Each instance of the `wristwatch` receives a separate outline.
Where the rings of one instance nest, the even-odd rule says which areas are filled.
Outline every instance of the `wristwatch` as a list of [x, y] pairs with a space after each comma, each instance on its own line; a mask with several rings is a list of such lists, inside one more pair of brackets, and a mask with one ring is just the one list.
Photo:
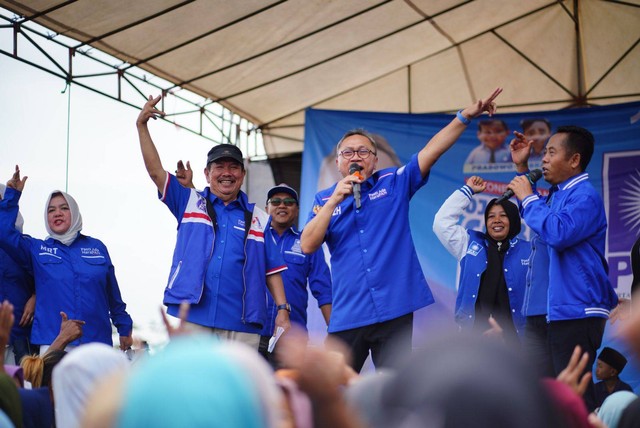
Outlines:
[[283, 303], [285, 304], [277, 305], [276, 309], [279, 311], [281, 310], [285, 310], [291, 313], [291, 307], [289, 303]]

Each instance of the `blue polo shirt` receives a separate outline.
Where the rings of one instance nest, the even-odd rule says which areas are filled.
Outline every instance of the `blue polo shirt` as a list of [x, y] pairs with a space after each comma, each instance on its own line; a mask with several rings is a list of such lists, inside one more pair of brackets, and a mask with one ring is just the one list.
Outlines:
[[[427, 181], [427, 177], [422, 178], [416, 154], [407, 165], [399, 168], [389, 168], [376, 172], [361, 185], [361, 209], [356, 209], [353, 196], [346, 197], [335, 209], [328, 227], [325, 239], [331, 253], [333, 300], [332, 312], [328, 332], [335, 332], [370, 325], [400, 317], [433, 303], [433, 297], [419, 263], [411, 235], [409, 220], [410, 199]], [[335, 189], [335, 185], [317, 193], [309, 221], [326, 202]]]
[[[253, 206], [247, 203], [244, 198], [239, 198], [226, 205], [212, 193], [207, 194], [216, 214], [217, 228], [214, 234], [214, 243], [207, 267], [204, 286], [200, 302], [191, 305], [189, 313], [189, 321], [200, 325], [233, 331], [260, 334], [262, 326], [242, 322], [244, 295], [245, 291], [243, 273], [245, 262], [245, 211], [253, 211]], [[182, 218], [192, 190], [183, 187], [172, 175], [167, 185], [163, 201], [178, 219]], [[280, 269], [284, 264], [277, 247], [270, 241], [265, 240], [267, 271]], [[167, 313], [177, 317], [179, 312], [179, 304], [168, 303]]]
[[[282, 276], [287, 300], [291, 306], [290, 321], [307, 330], [308, 287], [317, 301], [319, 307], [328, 304], [332, 304], [331, 276], [329, 268], [325, 260], [323, 251], [320, 249], [310, 255], [304, 254], [300, 247], [300, 232], [293, 227], [287, 229], [281, 236], [270, 226], [265, 235], [265, 240], [271, 241], [279, 250], [287, 266], [287, 270], [282, 272]], [[267, 294], [268, 321], [262, 334], [268, 336], [273, 334], [277, 311], [271, 294]]]

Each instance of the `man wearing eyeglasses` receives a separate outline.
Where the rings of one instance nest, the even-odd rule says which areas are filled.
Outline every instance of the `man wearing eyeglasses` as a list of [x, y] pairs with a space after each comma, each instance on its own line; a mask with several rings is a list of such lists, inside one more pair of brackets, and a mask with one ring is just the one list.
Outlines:
[[[307, 320], [308, 286], [317, 302], [325, 322], [329, 325], [332, 303], [331, 279], [329, 269], [321, 249], [311, 254], [306, 254], [302, 252], [300, 244], [300, 233], [294, 225], [299, 213], [299, 201], [297, 192], [285, 183], [272, 187], [267, 194], [267, 212], [270, 216], [270, 223], [265, 234], [265, 239], [270, 239], [278, 248], [287, 266], [287, 270], [281, 272], [290, 312], [290, 321], [306, 330]], [[266, 345], [275, 328], [274, 324], [278, 309], [270, 295], [267, 295], [268, 317], [270, 321], [263, 332], [262, 347]]]
[[[439, 132], [404, 166], [377, 171], [377, 146], [374, 138], [366, 131], [358, 130], [347, 132], [336, 146], [336, 165], [343, 178], [333, 186], [318, 193], [301, 238], [302, 251], [309, 254], [315, 251], [326, 241], [331, 253], [333, 304], [328, 333], [345, 341], [351, 349], [353, 370], [360, 371], [370, 351], [374, 365], [378, 368], [392, 366], [395, 356], [410, 353], [414, 311], [431, 304], [434, 300], [419, 263], [409, 228], [409, 199], [427, 182], [429, 171], [441, 155], [454, 144], [471, 120], [486, 111], [491, 115], [496, 111], [494, 100], [503, 90], [499, 87], [488, 97], [458, 112], [455, 118]], [[360, 205], [354, 198], [354, 187], [360, 187]]]
[[224, 339], [240, 341], [258, 350], [262, 329], [267, 321], [265, 295], [268, 288], [279, 308], [275, 323], [286, 330], [290, 326], [285, 293], [280, 272], [287, 268], [276, 248], [265, 242], [264, 233], [268, 218], [266, 213], [249, 202], [241, 187], [246, 173], [241, 150], [232, 144], [221, 144], [213, 147], [208, 154], [204, 174], [209, 186], [200, 192], [192, 188], [190, 166], [188, 179], [180, 178], [164, 170], [147, 125], [148, 119], [164, 113], [155, 108], [161, 97], [150, 97], [139, 115], [136, 123], [145, 167], [158, 190], [159, 196], [178, 221], [178, 232], [168, 284], [165, 289], [164, 300], [169, 314], [177, 317], [181, 303], [185, 301], [191, 304], [187, 320], [190, 329], [210, 332]]

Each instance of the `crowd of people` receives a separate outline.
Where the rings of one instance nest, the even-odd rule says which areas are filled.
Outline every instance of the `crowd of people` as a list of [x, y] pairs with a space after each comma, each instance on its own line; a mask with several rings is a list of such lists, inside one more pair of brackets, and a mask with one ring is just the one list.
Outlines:
[[[174, 174], [164, 169], [148, 128], [149, 120], [165, 114], [156, 107], [162, 97], [149, 97], [136, 122], [144, 165], [161, 199], [177, 220], [177, 239], [165, 292], [163, 318], [171, 341], [156, 353], [131, 358], [132, 327], [105, 244], [82, 233], [82, 216], [72, 195], [54, 190], [45, 203], [46, 237], [43, 241], [24, 234], [18, 205], [27, 180], [18, 167], [0, 193], [0, 260], [2, 264], [0, 342], [15, 361], [0, 370], [0, 426], [49, 427], [219, 426], [232, 427], [540, 427], [640, 427], [640, 400], [619, 377], [628, 358], [608, 346], [599, 353], [607, 318], [621, 319], [620, 335], [633, 350], [632, 359], [640, 357], [640, 296], [620, 304], [608, 279], [603, 247], [607, 224], [602, 201], [589, 181], [586, 170], [594, 150], [595, 139], [584, 127], [560, 126], [552, 136], [550, 122], [538, 118], [525, 123], [499, 161], [513, 161], [518, 175], [508, 185], [518, 204], [501, 197], [489, 201], [484, 214], [484, 232], [458, 225], [460, 214], [487, 185], [481, 176], [473, 175], [445, 201], [432, 222], [435, 235], [461, 265], [454, 316], [460, 330], [422, 339], [420, 349], [414, 349], [413, 313], [435, 302], [414, 248], [409, 221], [409, 201], [428, 182], [431, 169], [476, 117], [495, 114], [500, 88], [462, 110], [404, 165], [378, 169], [378, 137], [359, 128], [346, 133], [335, 146], [335, 165], [341, 179], [317, 193], [305, 227], [298, 231], [299, 201], [298, 191], [283, 183], [268, 190], [264, 211], [241, 190], [246, 172], [242, 151], [232, 144], [218, 144], [208, 152], [204, 174], [208, 187], [196, 190], [190, 163], [179, 162]], [[496, 134], [501, 146], [509, 131], [503, 120], [480, 120], [478, 135], [486, 162], [495, 161]], [[313, 294], [327, 324], [328, 336], [323, 346], [309, 345], [306, 333], [308, 290]], [[552, 187], [548, 195], [539, 194], [528, 164], [541, 164], [543, 177]], [[519, 238], [522, 218], [533, 231], [530, 241]], [[360, 373], [369, 355], [377, 370]], [[119, 334], [118, 351], [112, 342], [112, 323]], [[640, 267], [634, 265], [634, 290], [640, 282]], [[325, 243], [331, 256], [329, 269], [322, 248]], [[594, 363], [599, 384], [591, 381]]]

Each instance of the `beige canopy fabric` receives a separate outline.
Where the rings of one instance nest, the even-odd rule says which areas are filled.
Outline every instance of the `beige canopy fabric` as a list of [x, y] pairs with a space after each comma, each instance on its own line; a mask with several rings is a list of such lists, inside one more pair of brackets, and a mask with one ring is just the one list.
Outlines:
[[562, 109], [573, 106], [612, 104], [640, 100], [640, 0], [611, 1], [589, 0], [552, 1], [548, 0], [207, 0], [0, 0], [0, 5], [54, 31], [102, 51], [221, 104], [256, 124], [262, 131], [267, 153], [272, 157], [303, 151], [304, 109], [311, 108], [420, 113], [454, 111], [489, 93], [497, 85], [505, 89], [499, 100], [502, 112]]

